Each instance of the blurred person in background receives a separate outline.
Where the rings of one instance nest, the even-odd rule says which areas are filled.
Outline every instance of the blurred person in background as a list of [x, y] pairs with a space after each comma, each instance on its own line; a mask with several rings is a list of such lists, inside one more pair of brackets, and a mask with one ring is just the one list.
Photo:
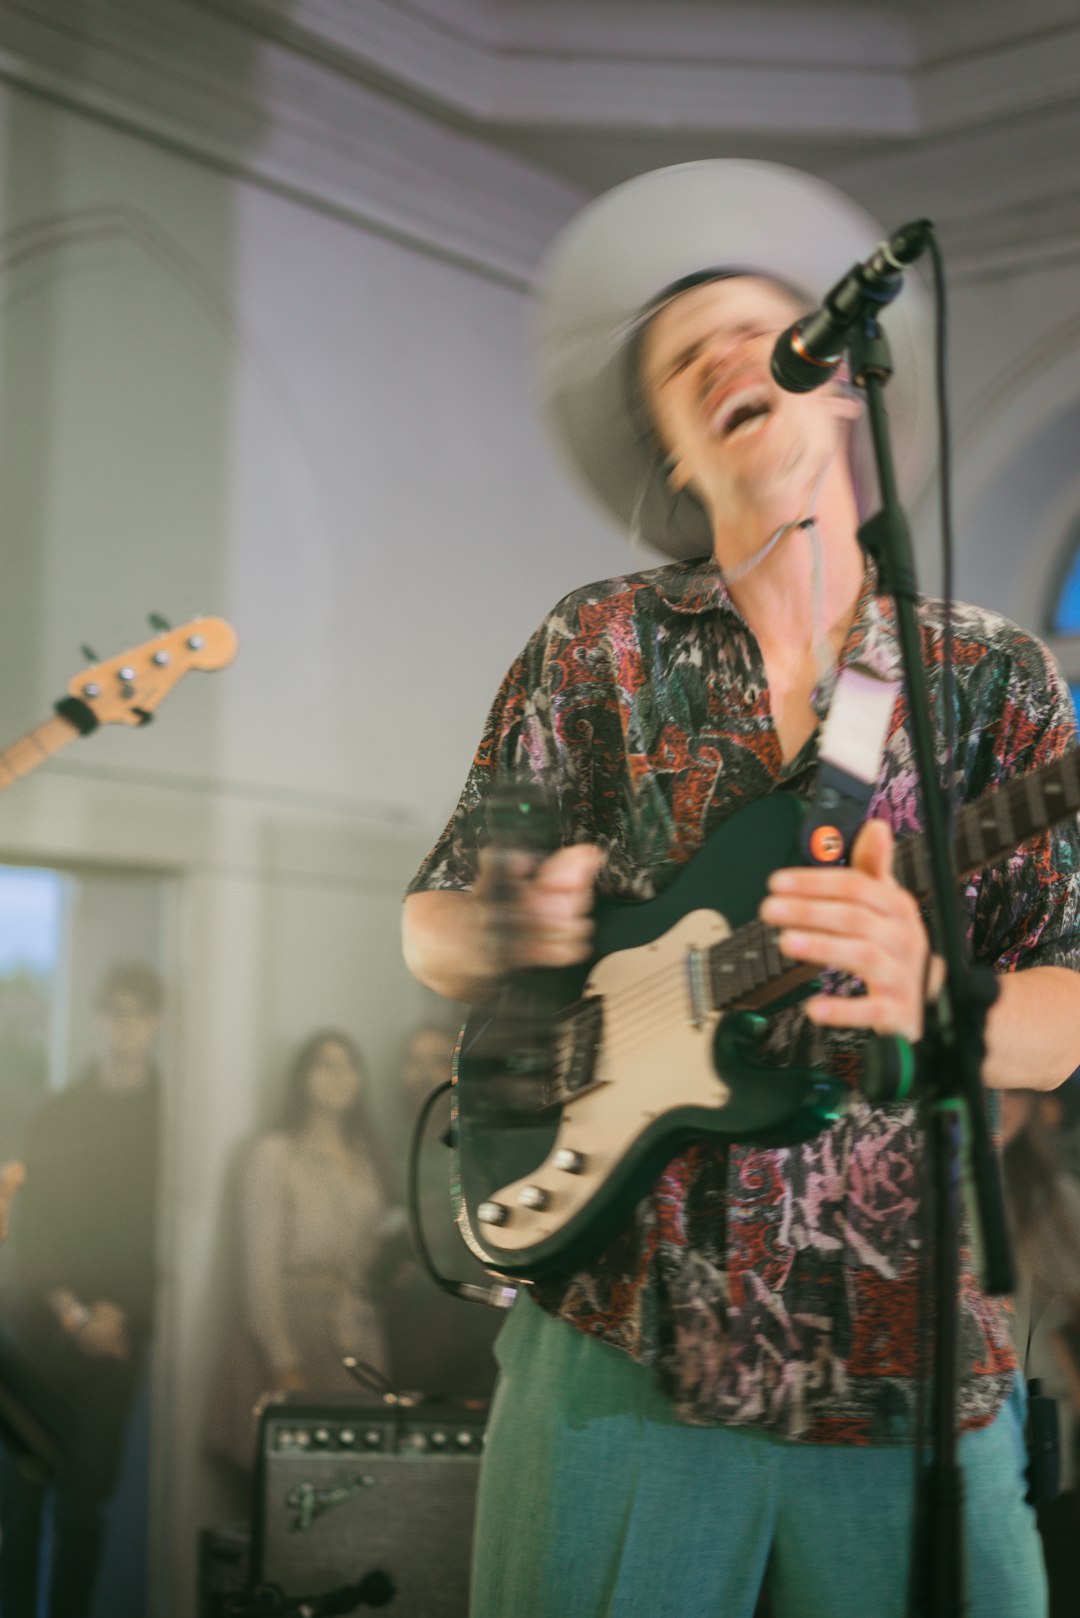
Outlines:
[[25, 1182], [25, 1164], [16, 1160], [10, 1160], [0, 1167], [0, 1241], [7, 1239], [10, 1221], [11, 1208], [17, 1193]]
[[1006, 1197], [1013, 1231], [1016, 1275], [1014, 1341], [1026, 1378], [1042, 1383], [1042, 1392], [1057, 1402], [1060, 1443], [1060, 1477], [1057, 1498], [1035, 1505], [1046, 1560], [1050, 1594], [1050, 1618], [1074, 1618], [1080, 1608], [1080, 1449], [1077, 1442], [1077, 1422], [1080, 1417], [1080, 1367], [1075, 1354], [1080, 1323], [1080, 1189], [1061, 1163], [1054, 1131], [1063, 1112], [1057, 1093], [1045, 1097], [1029, 1091], [1005, 1091], [1001, 1099]]
[[[429, 1276], [410, 1246], [401, 1250], [404, 1261], [395, 1268], [388, 1290], [387, 1308], [394, 1382], [400, 1388], [428, 1394], [488, 1394], [496, 1372], [491, 1348], [503, 1315], [498, 1311], [448, 1295]], [[472, 1255], [457, 1232], [451, 1204], [451, 1155], [443, 1143], [450, 1120], [449, 1100], [442, 1101], [428, 1120], [419, 1170], [418, 1197], [421, 1227], [437, 1269], [450, 1279], [491, 1286], [493, 1280]], [[399, 1077], [400, 1122], [397, 1149], [403, 1198], [408, 1199], [407, 1160], [414, 1124], [427, 1097], [451, 1076], [457, 1033], [438, 1021], [418, 1025], [406, 1040]]]
[[13, 1342], [62, 1409], [65, 1462], [53, 1486], [51, 1535], [43, 1533], [48, 1489], [5, 1457], [0, 1493], [3, 1553], [0, 1559], [0, 1610], [5, 1618], [37, 1618], [40, 1590], [47, 1585], [49, 1618], [81, 1618], [90, 1610], [104, 1538], [104, 1509], [118, 1479], [126, 1428], [151, 1338], [154, 1293], [160, 1084], [153, 1053], [161, 1022], [162, 988], [156, 973], [141, 965], [116, 965], [106, 977], [98, 1001], [103, 1027], [103, 1055], [84, 1077], [45, 1102], [30, 1127], [25, 1155], [26, 1184], [12, 1222], [17, 1281], [8, 1305]]
[[1053, 1137], [1054, 1147], [1059, 1165], [1073, 1180], [1080, 1181], [1080, 1068], [1058, 1090], [1043, 1095], [1039, 1111]]
[[244, 1165], [240, 1189], [240, 1327], [232, 1332], [212, 1399], [208, 1443], [211, 1451], [245, 1470], [254, 1465], [254, 1407], [268, 1395], [303, 1392], [333, 1397], [358, 1394], [357, 1383], [341, 1363], [350, 1354], [384, 1377], [390, 1371], [384, 1324], [374, 1293], [373, 1274], [388, 1231], [401, 1217], [391, 1209], [385, 1164], [368, 1106], [369, 1076], [356, 1042], [343, 1032], [325, 1029], [306, 1040], [293, 1061], [279, 1127], [255, 1139]]

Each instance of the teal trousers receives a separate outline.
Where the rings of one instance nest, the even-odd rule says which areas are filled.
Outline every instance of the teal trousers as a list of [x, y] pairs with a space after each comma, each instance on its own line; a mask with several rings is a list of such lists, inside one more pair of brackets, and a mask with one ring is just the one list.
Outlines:
[[[913, 1450], [796, 1445], [752, 1428], [695, 1428], [678, 1422], [650, 1374], [620, 1352], [550, 1317], [527, 1299], [518, 1299], [495, 1347], [501, 1367], [480, 1480], [470, 1618], [752, 1618], [760, 1589], [766, 1586], [775, 1618], [906, 1618], [912, 1531]], [[1045, 1618], [1048, 1598], [1033, 1510], [1024, 1504], [1023, 1389], [1019, 1387], [991, 1427], [962, 1435], [959, 1448], [965, 1475], [968, 1618]]]

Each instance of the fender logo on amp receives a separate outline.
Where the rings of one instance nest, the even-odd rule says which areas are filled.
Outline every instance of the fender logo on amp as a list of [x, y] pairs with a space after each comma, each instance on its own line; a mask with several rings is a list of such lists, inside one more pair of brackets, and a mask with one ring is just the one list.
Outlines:
[[310, 1482], [303, 1482], [292, 1488], [285, 1498], [285, 1505], [296, 1512], [296, 1517], [289, 1526], [293, 1532], [304, 1532], [310, 1530], [316, 1518], [332, 1507], [342, 1504], [367, 1488], [374, 1486], [376, 1479], [368, 1473], [344, 1481], [332, 1488], [318, 1489]]

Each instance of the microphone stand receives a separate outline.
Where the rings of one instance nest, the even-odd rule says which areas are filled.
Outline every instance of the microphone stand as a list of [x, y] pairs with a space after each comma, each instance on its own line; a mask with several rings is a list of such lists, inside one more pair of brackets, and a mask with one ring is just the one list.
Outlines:
[[963, 1552], [963, 1480], [957, 1458], [956, 1415], [962, 1183], [969, 1173], [975, 1190], [977, 1230], [983, 1237], [982, 1284], [990, 1294], [1011, 1291], [1012, 1275], [1001, 1181], [987, 1126], [981, 1082], [986, 1014], [998, 991], [993, 974], [970, 963], [962, 930], [945, 804], [937, 777], [927, 686], [915, 608], [916, 582], [908, 525], [897, 494], [883, 392], [893, 368], [887, 340], [875, 316], [855, 326], [848, 343], [851, 375], [866, 397], [883, 508], [859, 528], [859, 542], [878, 567], [882, 587], [895, 604], [915, 764], [920, 787], [933, 883], [932, 935], [947, 967], [946, 984], [937, 1010], [929, 1011], [920, 1064], [929, 1114], [926, 1136], [933, 1204], [935, 1342], [932, 1410], [933, 1455], [918, 1481], [908, 1618], [959, 1618], [966, 1610]]

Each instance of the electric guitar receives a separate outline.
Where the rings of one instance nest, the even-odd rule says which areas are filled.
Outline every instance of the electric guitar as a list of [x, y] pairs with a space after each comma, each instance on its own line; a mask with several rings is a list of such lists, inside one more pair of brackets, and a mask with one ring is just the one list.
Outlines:
[[234, 629], [221, 618], [197, 618], [176, 629], [166, 628], [154, 638], [133, 649], [87, 669], [70, 682], [67, 696], [56, 704], [56, 713], [0, 752], [0, 792], [30, 774], [67, 745], [108, 722], [140, 726], [150, 722], [154, 710], [182, 676], [193, 669], [216, 671], [234, 658], [237, 642]]
[[[663, 894], [645, 903], [597, 901], [594, 958], [580, 967], [515, 974], [494, 997], [471, 1011], [457, 1045], [453, 1089], [456, 1153], [452, 1192], [461, 1235], [481, 1262], [498, 1272], [532, 1281], [570, 1268], [623, 1222], [672, 1155], [701, 1136], [778, 1146], [806, 1140], [842, 1114], [850, 1091], [844, 1081], [810, 1068], [771, 1068], [757, 1059], [764, 1010], [806, 993], [817, 969], [783, 957], [776, 930], [756, 918], [772, 869], [798, 863], [802, 802], [793, 795], [773, 794], [739, 812], [721, 827]], [[954, 863], [962, 878], [992, 864], [1028, 839], [1080, 811], [1080, 751], [1075, 751], [957, 811], [954, 828]], [[898, 881], [924, 902], [931, 888], [927, 841], [920, 835], [899, 843], [893, 868]]]

